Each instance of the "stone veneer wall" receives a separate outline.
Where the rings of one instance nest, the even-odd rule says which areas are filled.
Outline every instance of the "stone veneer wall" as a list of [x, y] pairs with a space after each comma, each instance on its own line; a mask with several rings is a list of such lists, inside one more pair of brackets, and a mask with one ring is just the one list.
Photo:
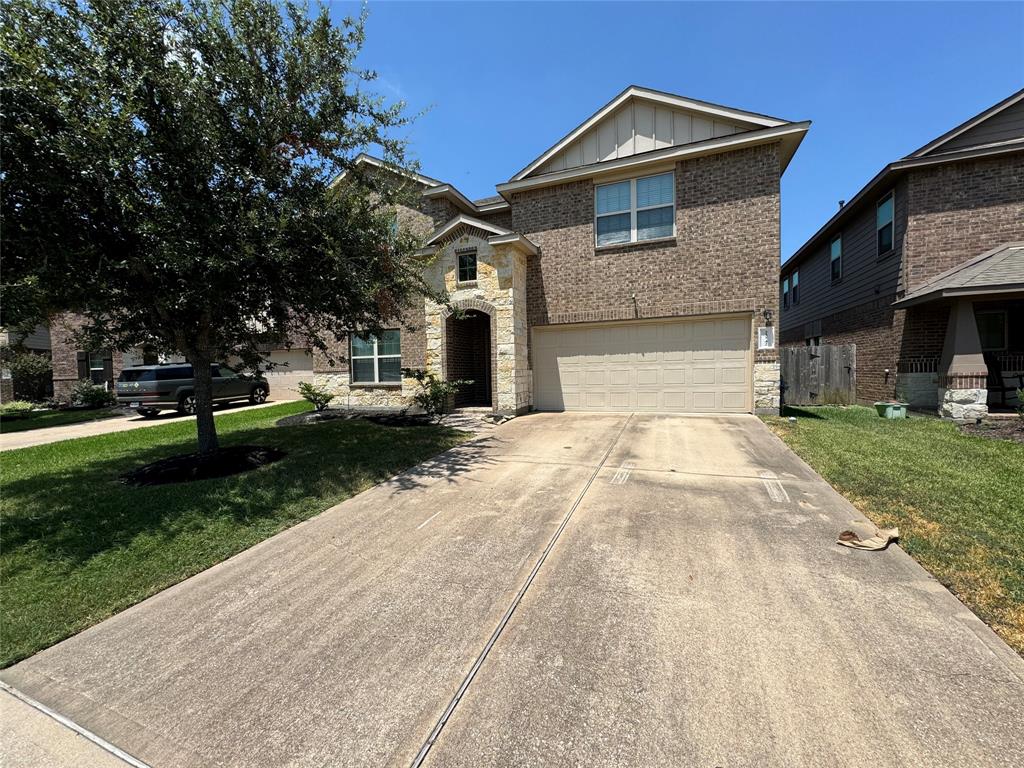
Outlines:
[[753, 375], [754, 399], [754, 413], [778, 413], [781, 401], [780, 390], [780, 364], [776, 362], [758, 362], [754, 364]]
[[[521, 413], [530, 409], [530, 376], [528, 365], [528, 331], [526, 321], [526, 256], [509, 245], [492, 247], [483, 236], [465, 230], [443, 248], [424, 272], [429, 285], [447, 290], [452, 306], [458, 309], [475, 309], [492, 317], [492, 406], [496, 412]], [[445, 321], [448, 315], [446, 307], [427, 299], [425, 303], [425, 367], [436, 375], [443, 377], [445, 370]], [[455, 249], [475, 246], [477, 253], [477, 280], [467, 283], [458, 283]]]

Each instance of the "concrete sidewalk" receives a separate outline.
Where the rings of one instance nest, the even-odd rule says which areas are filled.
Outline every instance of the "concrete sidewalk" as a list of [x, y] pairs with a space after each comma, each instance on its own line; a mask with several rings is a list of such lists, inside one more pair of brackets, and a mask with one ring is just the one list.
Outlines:
[[[61, 441], [106, 434], [159, 425], [194, 418], [171, 411], [167, 411], [151, 419], [143, 418], [134, 412], [96, 421], [3, 434], [0, 434], [0, 452]], [[240, 410], [261, 408], [279, 404], [288, 400], [270, 400], [263, 404], [233, 403], [215, 406], [214, 415], [218, 416]]]

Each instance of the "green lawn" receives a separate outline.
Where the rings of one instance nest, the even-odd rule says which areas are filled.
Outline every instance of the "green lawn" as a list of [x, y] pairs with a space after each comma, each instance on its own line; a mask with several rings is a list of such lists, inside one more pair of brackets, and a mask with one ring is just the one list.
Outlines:
[[1024, 655], [1024, 445], [963, 435], [953, 423], [922, 417], [899, 420], [880, 419], [872, 408], [856, 407], [787, 408], [787, 414], [799, 417], [795, 424], [778, 417], [765, 418], [766, 423], [809, 464], [879, 526], [899, 525], [902, 546], [998, 632], [1008, 644]]
[[385, 427], [361, 420], [337, 420], [309, 425], [276, 428], [275, 420], [310, 408], [304, 401], [218, 416], [216, 426], [224, 444], [255, 444], [279, 447], [289, 454], [281, 461], [238, 476], [178, 485], [136, 488], [122, 485], [117, 478], [123, 471], [167, 456], [195, 451], [193, 420], [4, 452], [0, 480], [0, 520], [3, 544], [0, 565], [0, 666], [8, 665], [85, 628], [308, 517], [466, 439], [466, 434], [442, 427]]
[[34, 411], [22, 416], [11, 418], [0, 417], [0, 433], [11, 433], [92, 421], [119, 415], [119, 413], [106, 408], [91, 410], [54, 410]]

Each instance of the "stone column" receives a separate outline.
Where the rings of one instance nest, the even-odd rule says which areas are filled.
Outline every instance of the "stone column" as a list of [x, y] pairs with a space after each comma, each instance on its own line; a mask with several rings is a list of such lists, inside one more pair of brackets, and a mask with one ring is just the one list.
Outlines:
[[959, 299], [951, 308], [944, 345], [939, 367], [938, 388], [939, 413], [942, 417], [965, 421], [971, 421], [988, 415], [986, 382], [988, 372], [983, 356], [974, 313], [973, 302], [967, 299]]

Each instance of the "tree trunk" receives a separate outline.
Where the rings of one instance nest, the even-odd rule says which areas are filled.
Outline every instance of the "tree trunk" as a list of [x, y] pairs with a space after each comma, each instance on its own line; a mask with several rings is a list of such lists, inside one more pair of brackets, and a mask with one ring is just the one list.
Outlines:
[[209, 353], [197, 350], [188, 356], [193, 367], [196, 419], [199, 453], [204, 456], [215, 453], [218, 448], [218, 441], [213, 413], [213, 387], [211, 370], [212, 358]]

